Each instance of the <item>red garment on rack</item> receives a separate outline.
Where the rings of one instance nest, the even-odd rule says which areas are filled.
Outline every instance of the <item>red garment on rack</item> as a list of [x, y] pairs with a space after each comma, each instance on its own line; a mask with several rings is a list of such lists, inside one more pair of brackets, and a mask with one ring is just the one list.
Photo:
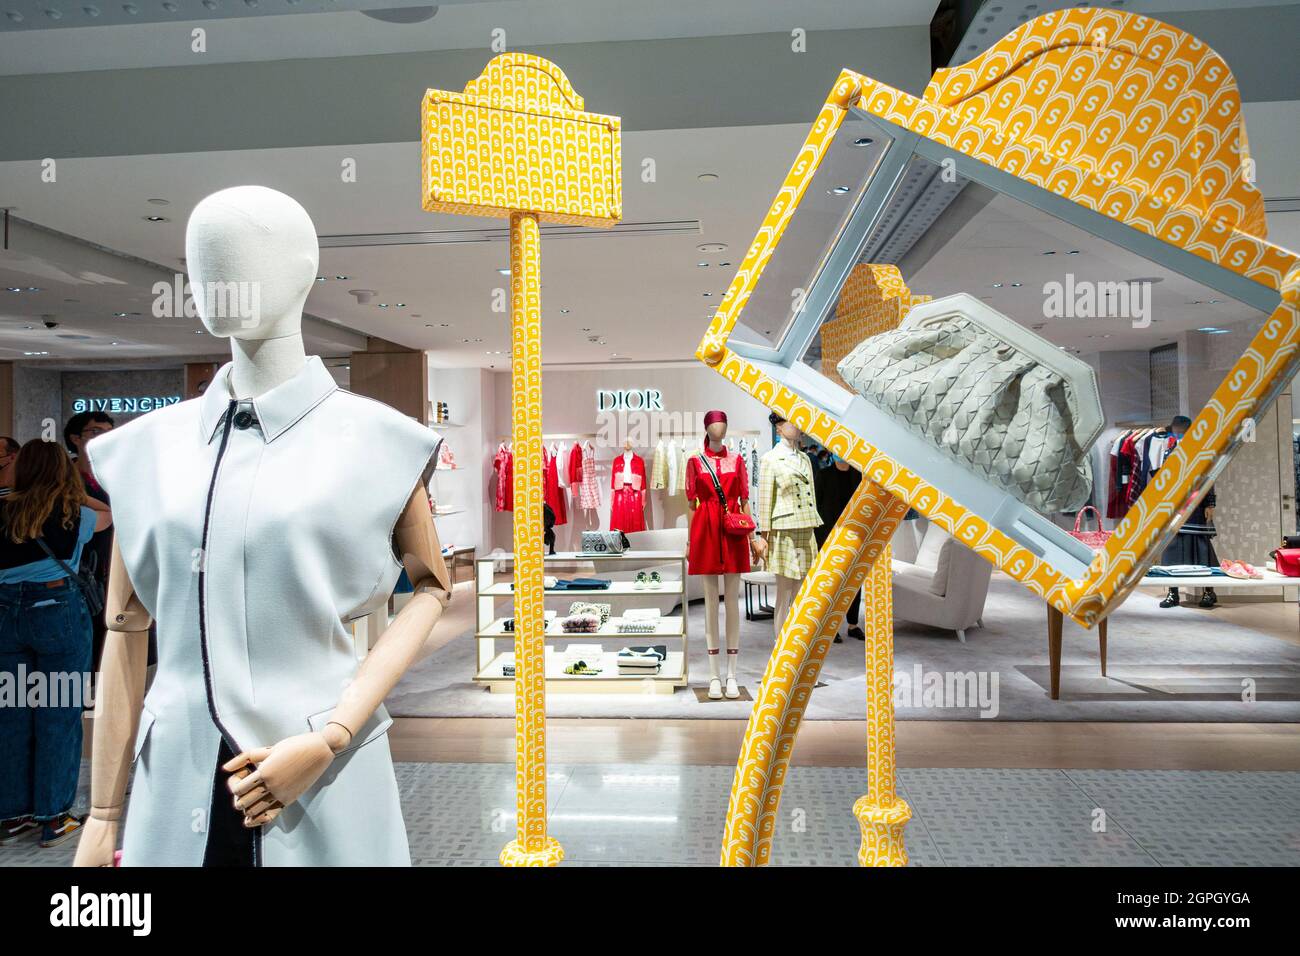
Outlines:
[[555, 517], [555, 526], [560, 526], [567, 523], [567, 511], [564, 493], [559, 484], [558, 476], [557, 459], [551, 453], [549, 449], [544, 448], [544, 503], [550, 506]]
[[[750, 571], [749, 538], [726, 534], [723, 528], [723, 511], [714, 484], [699, 455], [693, 454], [686, 461], [685, 492], [687, 500], [697, 502], [690, 523], [688, 555], [688, 574], [696, 575], [742, 574]], [[708, 448], [706, 439], [704, 451], [718, 476], [729, 510], [739, 513], [741, 501], [749, 499], [749, 484], [745, 461], [739, 455], [724, 448], [717, 452]]]
[[610, 530], [619, 530], [627, 533], [645, 530], [644, 507], [646, 488], [646, 476], [644, 460], [638, 455], [629, 452], [630, 456], [631, 480], [624, 482], [624, 455], [620, 454], [613, 459], [612, 466], [611, 485], [613, 492], [611, 501]]
[[493, 459], [493, 467], [497, 474], [497, 483], [494, 502], [497, 511], [513, 511], [513, 453], [502, 444]]
[[569, 459], [566, 464], [570, 488], [578, 488], [581, 483], [583, 475], [583, 454], [580, 440], [575, 442], [569, 454]]

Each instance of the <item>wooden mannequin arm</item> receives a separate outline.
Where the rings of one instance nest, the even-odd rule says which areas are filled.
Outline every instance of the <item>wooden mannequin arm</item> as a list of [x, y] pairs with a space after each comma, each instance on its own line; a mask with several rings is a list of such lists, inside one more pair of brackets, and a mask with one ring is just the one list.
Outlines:
[[370, 650], [352, 682], [344, 690], [325, 730], [288, 738], [271, 747], [241, 753], [225, 765], [236, 807], [245, 812], [245, 826], [261, 826], [273, 821], [286, 806], [301, 797], [328, 767], [334, 755], [348, 746], [357, 730], [362, 727], [418, 656], [445, 606], [445, 597], [433, 591], [420, 591], [427, 586], [449, 594], [451, 583], [434, 526], [428, 496], [421, 485], [415, 488], [394, 531], [395, 544], [416, 592]]
[[97, 685], [92, 754], [90, 819], [79, 843], [75, 866], [110, 866], [116, 845], [117, 824], [123, 813], [126, 789], [145, 690], [150, 619], [136, 595], [115, 542], [104, 611], [108, 627]]

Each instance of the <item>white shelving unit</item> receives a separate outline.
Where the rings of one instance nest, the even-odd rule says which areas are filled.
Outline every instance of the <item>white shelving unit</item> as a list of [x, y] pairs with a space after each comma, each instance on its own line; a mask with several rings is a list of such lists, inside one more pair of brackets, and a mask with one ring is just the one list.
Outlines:
[[[666, 551], [630, 551], [618, 556], [560, 553], [544, 557], [545, 575], [560, 577], [598, 577], [612, 573], [669, 568], [660, 588], [636, 588], [633, 580], [614, 580], [608, 589], [546, 590], [546, 607], [558, 612], [545, 631], [547, 693], [670, 693], [688, 684], [688, 632], [683, 591], [687, 570], [685, 553]], [[513, 610], [511, 581], [496, 581], [495, 564], [513, 561], [512, 554], [475, 561], [477, 655], [474, 679], [494, 692], [513, 692], [513, 677], [505, 674], [505, 668], [514, 665], [513, 634], [503, 626]], [[648, 604], [663, 604], [665, 598], [682, 604], [679, 616], [661, 615], [654, 633], [618, 633], [619, 609], [615, 607], [608, 621], [594, 634], [566, 634], [558, 624], [574, 601], [631, 604], [628, 598], [644, 598]], [[618, 673], [617, 655], [622, 646], [642, 646], [661, 642], [668, 646], [667, 658], [656, 675]], [[566, 648], [575, 644], [600, 644], [603, 652], [586, 663], [602, 669], [599, 675], [570, 675], [564, 673]]]

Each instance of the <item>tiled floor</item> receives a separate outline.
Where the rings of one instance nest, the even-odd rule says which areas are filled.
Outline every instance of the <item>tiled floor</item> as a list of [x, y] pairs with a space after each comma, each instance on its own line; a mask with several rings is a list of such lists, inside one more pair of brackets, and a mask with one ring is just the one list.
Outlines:
[[[1150, 770], [903, 769], [900, 773], [901, 794], [914, 809], [906, 840], [912, 865], [1206, 865], [1219, 866], [1300, 865], [1300, 773]], [[551, 832], [565, 848], [567, 863], [581, 865], [717, 865], [733, 767], [620, 764], [554, 765], [550, 773]], [[488, 763], [398, 763], [397, 771], [413, 858], [417, 865], [493, 866], [501, 847], [513, 837], [514, 766]], [[772, 862], [779, 865], [855, 865], [859, 831], [850, 807], [863, 791], [863, 772], [852, 768], [795, 766], [790, 769], [780, 811]], [[29, 842], [0, 849], [0, 865], [66, 865], [75, 853], [75, 841], [46, 851]]]

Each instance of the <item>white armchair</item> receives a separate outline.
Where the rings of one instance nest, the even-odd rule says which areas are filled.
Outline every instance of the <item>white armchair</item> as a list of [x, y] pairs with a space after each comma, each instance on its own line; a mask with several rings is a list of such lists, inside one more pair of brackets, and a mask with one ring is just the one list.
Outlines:
[[[893, 559], [893, 612], [896, 619], [955, 631], [959, 640], [964, 642], [966, 629], [980, 625], [988, 591], [992, 568], [991, 564], [951, 537], [936, 525], [930, 524], [926, 529], [912, 561]], [[900, 531], [912, 531], [904, 526]]]

